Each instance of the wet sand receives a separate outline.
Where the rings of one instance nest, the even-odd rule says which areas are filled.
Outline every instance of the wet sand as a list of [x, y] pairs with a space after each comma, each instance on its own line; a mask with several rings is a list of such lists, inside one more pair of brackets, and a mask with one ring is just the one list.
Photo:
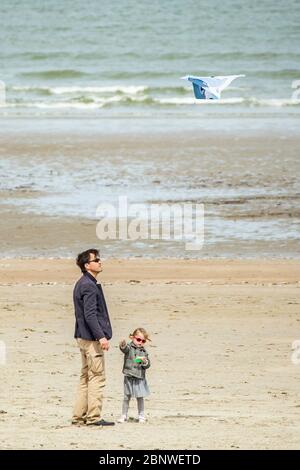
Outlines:
[[[69, 425], [80, 366], [79, 353], [73, 339], [72, 287], [79, 274], [72, 260], [22, 259], [1, 259], [0, 264], [1, 319], [0, 335], [7, 347], [7, 363], [1, 366], [0, 440], [2, 449], [204, 449], [208, 448], [241, 449], [295, 449], [300, 447], [299, 428], [300, 409], [299, 392], [300, 365], [291, 363], [292, 342], [299, 338], [300, 261], [166, 260], [106, 260], [101, 278], [113, 325], [114, 334], [110, 350], [106, 355], [107, 380], [103, 416], [115, 419], [119, 416], [122, 398], [122, 358], [117, 342], [139, 324], [150, 330], [152, 342], [148, 349], [152, 359], [152, 366], [147, 373], [152, 394], [146, 401], [147, 422], [141, 431], [134, 421], [108, 429], [75, 428]], [[133, 402], [129, 411], [132, 418], [137, 415]]]
[[115, 202], [118, 196], [126, 196], [129, 203], [162, 204], [204, 204], [205, 239], [202, 252], [186, 252], [184, 241], [141, 240], [133, 241], [105, 240], [100, 243], [105, 253], [116, 258], [129, 256], [201, 258], [223, 257], [230, 258], [252, 258], [259, 257], [292, 258], [299, 257], [300, 208], [299, 159], [300, 140], [298, 136], [274, 135], [265, 135], [251, 133], [215, 135], [208, 132], [203, 136], [190, 134], [136, 134], [103, 135], [94, 131], [87, 135], [58, 132], [56, 128], [50, 128], [48, 134], [33, 132], [25, 134], [17, 130], [1, 135], [0, 162], [3, 175], [0, 187], [0, 206], [1, 216], [0, 231], [1, 245], [0, 256], [7, 257], [38, 256], [73, 257], [83, 247], [99, 245], [99, 240], [96, 236], [96, 207], [103, 202]]

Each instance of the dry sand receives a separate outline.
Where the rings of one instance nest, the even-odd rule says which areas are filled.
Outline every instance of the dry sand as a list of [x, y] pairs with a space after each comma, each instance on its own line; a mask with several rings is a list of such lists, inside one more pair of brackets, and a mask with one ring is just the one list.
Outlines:
[[[99, 429], [71, 426], [70, 421], [80, 367], [80, 358], [73, 336], [74, 322], [72, 300], [72, 287], [79, 274], [70, 260], [16, 260], [2, 259], [0, 263], [1, 320], [0, 339], [6, 343], [7, 361], [1, 368], [0, 442], [2, 449], [202, 449], [210, 448], [295, 449], [300, 447], [300, 399], [299, 395], [300, 365], [291, 363], [292, 342], [300, 337], [299, 295], [300, 289], [300, 261], [246, 261], [207, 260], [199, 261], [177, 260], [106, 260], [101, 278], [113, 325], [114, 334], [110, 350], [106, 355], [107, 383], [105, 392], [104, 417], [115, 419], [119, 416], [122, 398], [122, 356], [118, 349], [118, 341], [139, 325], [149, 328], [153, 340], [148, 349], [152, 359], [152, 365], [147, 374], [152, 394], [146, 401], [147, 423], [143, 425], [133, 422], [117, 425], [113, 428]], [[130, 416], [136, 417], [135, 403], [131, 404]]]

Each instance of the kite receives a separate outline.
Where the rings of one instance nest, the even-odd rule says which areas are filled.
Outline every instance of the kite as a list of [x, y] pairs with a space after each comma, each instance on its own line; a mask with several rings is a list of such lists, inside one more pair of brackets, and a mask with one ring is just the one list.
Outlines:
[[218, 76], [204, 77], [199, 77], [188, 75], [181, 78], [192, 82], [193, 85], [194, 93], [196, 99], [220, 99], [221, 93], [225, 88], [229, 86], [231, 82], [237, 78], [246, 76], [244, 75]]

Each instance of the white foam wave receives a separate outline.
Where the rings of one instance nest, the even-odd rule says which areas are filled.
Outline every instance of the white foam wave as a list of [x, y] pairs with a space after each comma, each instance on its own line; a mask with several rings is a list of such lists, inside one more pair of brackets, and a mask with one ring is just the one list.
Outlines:
[[292, 106], [296, 106], [300, 105], [300, 99], [295, 99], [291, 98], [285, 99], [259, 99], [252, 97], [254, 98], [252, 98], [248, 100], [250, 104], [260, 106], [270, 106], [277, 107]]
[[45, 91], [51, 94], [58, 95], [79, 93], [83, 94], [88, 93], [103, 94], [111, 93], [109, 94], [118, 93], [132, 95], [140, 94], [149, 88], [146, 86], [139, 85], [135, 86], [117, 85], [115, 86], [64, 86], [58, 87], [36, 86], [13, 86], [11, 90], [18, 91]]
[[81, 103], [59, 102], [47, 102], [49, 103], [41, 102], [29, 102], [25, 103], [6, 103], [5, 107], [12, 108], [28, 108], [51, 109], [73, 109], [71, 108], [78, 109], [96, 109], [102, 106], [101, 104], [95, 103]]
[[52, 93], [57, 94], [80, 93], [120, 93], [131, 95], [135, 95], [147, 90], [147, 87], [143, 86], [110, 86], [96, 87], [90, 86], [92, 87], [56, 87], [51, 89]]
[[226, 104], [232, 104], [241, 103], [245, 100], [242, 98], [231, 98], [216, 100], [200, 100], [190, 97], [192, 98], [167, 98], [155, 99], [154, 101], [160, 104], [187, 105], [192, 104], [201, 105], [205, 105]]
[[101, 108], [105, 106], [110, 104], [117, 103], [140, 102], [147, 101], [147, 96], [143, 96], [131, 98], [127, 96], [121, 96], [114, 96], [106, 98], [96, 98], [91, 102], [60, 101], [52, 102], [50, 100], [45, 102], [36, 102], [38, 101], [30, 102], [6, 103], [1, 107], [16, 108], [24, 108], [63, 109], [73, 108], [76, 109], [94, 109]]
[[217, 105], [238, 104], [242, 104], [256, 106], [280, 107], [289, 106], [300, 106], [300, 99], [294, 99], [290, 98], [286, 99], [263, 99], [251, 97], [249, 98], [240, 98], [236, 97], [228, 98], [222, 98], [218, 100], [198, 100], [194, 98], [189, 98], [160, 98], [154, 99], [155, 103], [166, 105], [188, 105], [193, 104], [205, 106], [206, 105]]
[[86, 109], [95, 109], [104, 107], [113, 104], [126, 105], [128, 106], [140, 103], [144, 103], [144, 105], [173, 106], [191, 105], [206, 106], [232, 105], [241, 104], [247, 107], [251, 106], [256, 107], [275, 107], [300, 106], [300, 99], [283, 99], [231, 98], [226, 98], [218, 100], [198, 100], [192, 97], [151, 98], [147, 94], [133, 95], [127, 95], [121, 94], [110, 96], [90, 96], [87, 101], [66, 100], [62, 101], [50, 101], [52, 100], [25, 102], [8, 102], [1, 104], [1, 108], [24, 108], [65, 109], [69, 108]]
[[37, 90], [44, 91], [49, 91], [50, 89], [49, 87], [43, 86], [31, 86], [27, 85], [29, 86], [12, 86], [11, 89], [15, 91], [39, 91]]
[[[30, 85], [19, 86], [15, 85], [10, 89], [24, 92], [29, 91], [46, 93], [47, 96], [52, 95], [65, 101], [52, 103], [50, 98], [42, 102], [32, 103], [27, 104], [24, 102], [23, 106], [44, 107], [76, 107], [85, 108], [100, 107], [114, 103], [135, 104], [133, 103], [145, 102], [149, 105], [161, 105], [165, 106], [188, 105], [196, 104], [201, 106], [212, 105], [229, 105], [242, 104], [246, 106], [276, 107], [295, 106], [299, 106], [300, 99], [288, 98], [263, 98], [251, 96], [224, 98], [223, 97], [219, 100], [197, 100], [190, 89], [190, 96], [179, 96], [174, 93], [175, 96], [161, 96], [165, 89], [170, 90], [164, 87], [157, 89], [142, 85], [125, 85], [103, 86], [55, 86], [57, 87]], [[188, 89], [182, 88], [184, 90], [188, 91]]]

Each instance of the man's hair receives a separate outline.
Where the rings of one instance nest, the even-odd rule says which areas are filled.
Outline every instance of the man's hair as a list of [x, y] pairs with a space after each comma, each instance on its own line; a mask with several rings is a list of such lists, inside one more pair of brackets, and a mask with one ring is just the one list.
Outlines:
[[95, 249], [91, 248], [93, 249], [89, 249], [81, 253], [79, 253], [76, 259], [76, 263], [79, 268], [81, 269], [82, 273], [84, 273], [86, 272], [85, 265], [87, 263], [90, 261], [90, 254], [94, 254], [96, 256], [94, 257], [99, 257], [99, 251], [96, 249]]

